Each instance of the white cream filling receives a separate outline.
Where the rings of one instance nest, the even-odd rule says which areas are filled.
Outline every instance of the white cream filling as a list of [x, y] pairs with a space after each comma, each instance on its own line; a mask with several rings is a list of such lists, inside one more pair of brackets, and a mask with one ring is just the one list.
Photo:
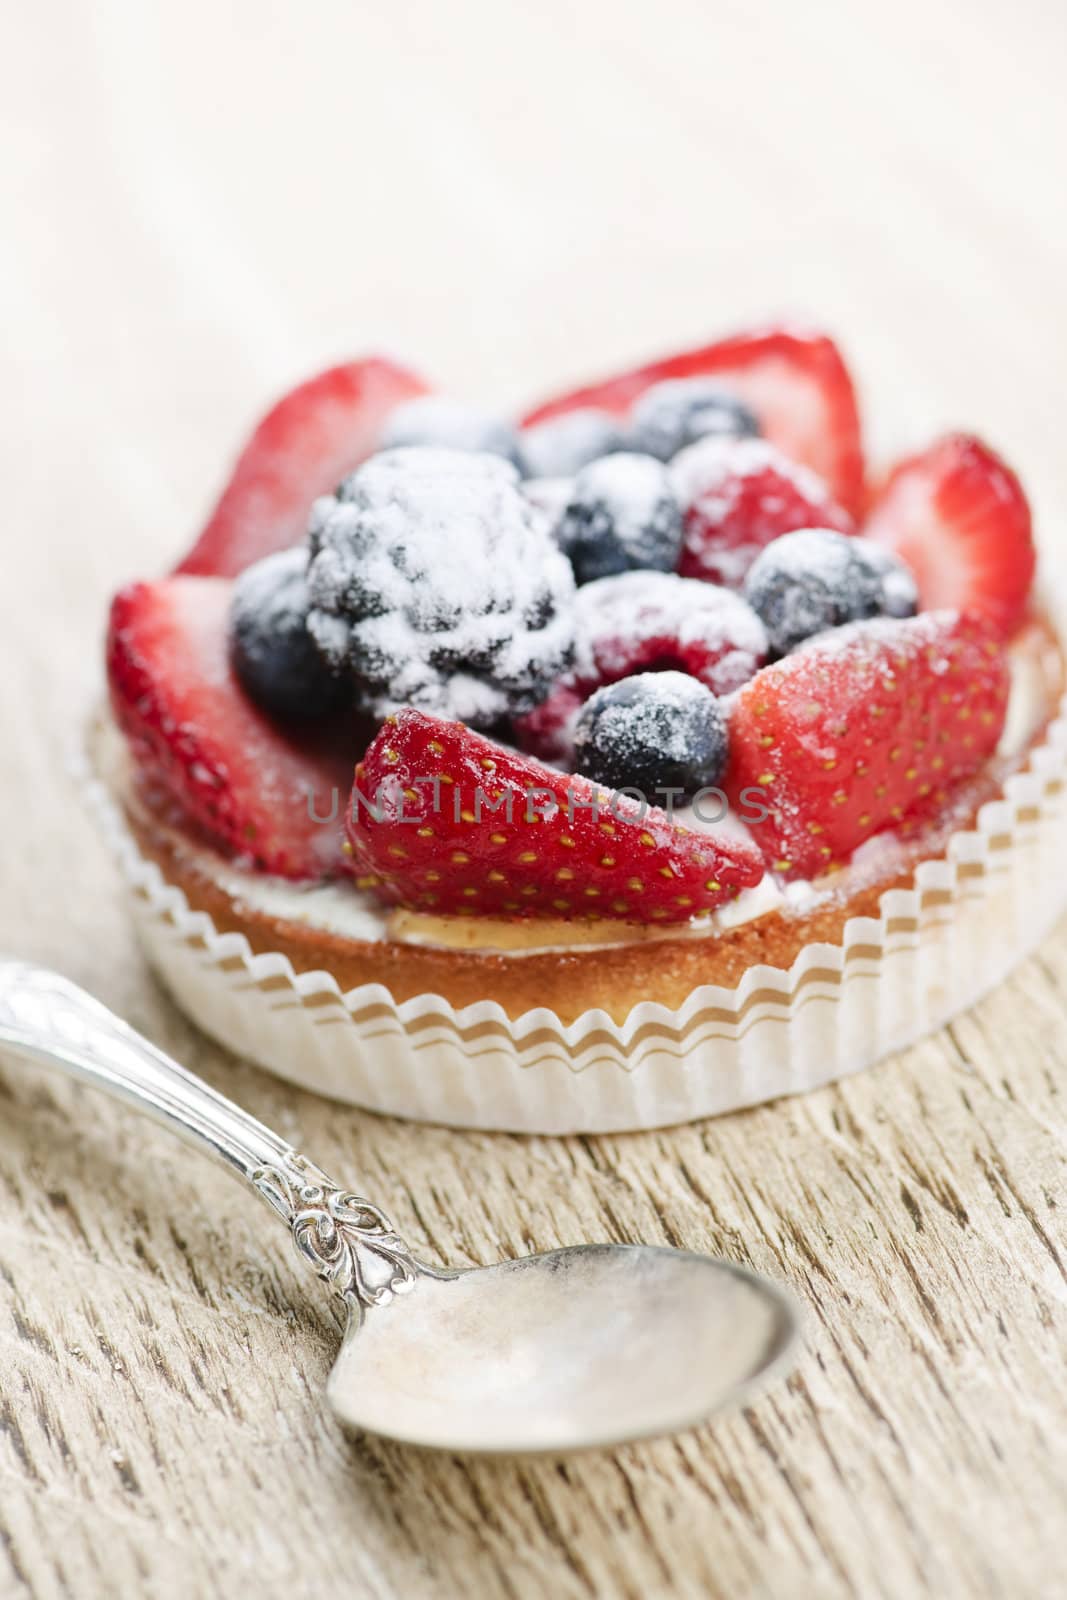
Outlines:
[[[349, 882], [304, 885], [234, 868], [215, 853], [191, 843], [175, 832], [172, 840], [191, 868], [204, 874], [247, 910], [359, 942], [393, 940], [410, 944], [431, 945], [440, 943], [385, 908]], [[774, 911], [786, 909], [800, 913], [827, 896], [828, 889], [804, 880], [786, 883], [768, 871], [761, 882], [715, 912], [686, 924], [647, 930], [649, 938], [709, 938], [744, 925]], [[1008, 762], [1021, 758], [1048, 712], [1044, 671], [1035, 652], [1018, 649], [1011, 654], [1012, 687], [1005, 728], [996, 754]], [[884, 832], [856, 851], [848, 868], [834, 877], [833, 894], [848, 894], [850, 879], [869, 876], [876, 863], [888, 864], [898, 844], [894, 834]], [[535, 920], [523, 924], [525, 942], [520, 949], [464, 944], [464, 948], [513, 956], [566, 949], [579, 942], [584, 950], [611, 948], [624, 941], [588, 942], [588, 936], [569, 942], [559, 938], [559, 923], [553, 923], [552, 942], [539, 942]], [[676, 820], [695, 830], [751, 837], [743, 822], [731, 815], [714, 824], [687, 808], [676, 811]], [[104, 763], [115, 776], [125, 763], [125, 751], [118, 731], [110, 728]]]

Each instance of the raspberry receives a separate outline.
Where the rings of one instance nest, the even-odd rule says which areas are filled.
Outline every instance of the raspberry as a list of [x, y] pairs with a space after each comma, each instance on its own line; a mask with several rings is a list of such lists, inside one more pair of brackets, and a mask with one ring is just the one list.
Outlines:
[[575, 603], [576, 655], [573, 670], [560, 680], [544, 703], [515, 724], [519, 744], [549, 760], [570, 761], [574, 719], [582, 703], [598, 688], [640, 672], [678, 670], [696, 677], [716, 695], [726, 695], [746, 682], [767, 658], [767, 637], [761, 621], [742, 597], [722, 588], [666, 573], [630, 572], [598, 580], [579, 589]]
[[826, 486], [815, 472], [794, 462], [764, 440], [709, 439], [683, 452], [672, 465], [672, 477], [683, 508], [685, 535], [679, 570], [682, 574], [740, 589], [749, 568], [764, 547], [779, 537], [801, 528], [831, 528], [846, 534], [854, 529], [851, 518], [835, 503]]

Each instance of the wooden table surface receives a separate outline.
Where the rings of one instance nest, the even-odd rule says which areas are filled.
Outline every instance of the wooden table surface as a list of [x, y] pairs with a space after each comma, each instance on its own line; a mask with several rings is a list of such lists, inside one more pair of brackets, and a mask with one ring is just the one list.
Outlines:
[[94, 686], [105, 597], [124, 578], [163, 569], [194, 529], [242, 431], [273, 393], [318, 365], [378, 343], [406, 352], [446, 386], [502, 403], [787, 307], [835, 327], [856, 361], [881, 452], [953, 423], [979, 425], [1025, 473], [1053, 559], [1067, 484], [1061, 368], [1066, 347], [1064, 9], [1036, 0], [858, 7], [836, 0], [803, 5], [476, 4], [149, 6], [22, 7], [3, 64], [2, 455], [0, 945], [61, 967], [325, 1164], [386, 1204], [429, 1258], [467, 1261], [606, 1236], [706, 1248], [779, 1276], [805, 1303], [807, 1339], [798, 1369], [743, 1413], [677, 1440], [559, 1463], [481, 1464], [344, 1438], [320, 1403], [334, 1338], [325, 1303], [260, 1210], [223, 1176], [103, 1099], [9, 1061], [0, 1068], [0, 1594], [41, 1596], [420, 1595], [1045, 1597], [1065, 1593], [1065, 932], [971, 1014], [903, 1057], [811, 1097], [665, 1133], [571, 1140], [474, 1135], [400, 1124], [304, 1096], [207, 1045], [166, 1001], [137, 956], [112, 870], [64, 773], [65, 749]]

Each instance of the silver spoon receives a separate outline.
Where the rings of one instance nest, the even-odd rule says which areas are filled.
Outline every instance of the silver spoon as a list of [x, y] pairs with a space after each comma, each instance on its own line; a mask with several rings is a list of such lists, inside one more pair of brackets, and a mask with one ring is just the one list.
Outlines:
[[297, 1251], [330, 1286], [346, 1310], [343, 1344], [328, 1381], [327, 1399], [345, 1424], [408, 1443], [457, 1451], [520, 1453], [605, 1446], [686, 1429], [744, 1394], [756, 1380], [783, 1368], [795, 1347], [797, 1320], [790, 1300], [770, 1281], [727, 1262], [680, 1250], [649, 1246], [587, 1245], [509, 1260], [495, 1266], [442, 1271], [417, 1261], [378, 1206], [340, 1187], [279, 1137], [157, 1049], [78, 987], [53, 972], [15, 961], [0, 961], [0, 1046], [109, 1091], [171, 1129], [244, 1179], [288, 1226]]

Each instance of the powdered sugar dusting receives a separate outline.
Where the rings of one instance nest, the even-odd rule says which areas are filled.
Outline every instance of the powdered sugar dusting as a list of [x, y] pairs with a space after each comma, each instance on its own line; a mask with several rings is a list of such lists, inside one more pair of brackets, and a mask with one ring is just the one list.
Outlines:
[[577, 474], [571, 499], [557, 529], [557, 539], [571, 561], [580, 584], [627, 570], [672, 571], [677, 563], [682, 537], [681, 510], [664, 465], [650, 456], [625, 452], [596, 460]]
[[737, 498], [739, 482], [772, 470], [792, 485], [805, 499], [833, 504], [829, 490], [823, 479], [809, 467], [790, 458], [763, 438], [736, 439], [711, 436], [697, 441], [674, 457], [670, 469], [677, 491], [684, 504], [691, 503], [697, 494], [707, 499], [709, 507], [721, 506], [721, 515], [725, 515]]
[[[838, 662], [844, 657], [862, 685], [873, 687], [892, 673], [888, 651], [899, 666], [922, 659], [925, 672], [941, 677], [949, 672], [951, 664], [946, 648], [946, 640], [952, 638], [952, 628], [959, 615], [952, 610], [926, 611], [906, 620], [884, 617], [863, 620], [830, 629], [804, 642], [789, 658], [809, 657]], [[788, 670], [784, 662], [780, 669], [771, 670]]]
[[293, 632], [305, 624], [307, 604], [306, 585], [307, 547], [300, 545], [265, 557], [244, 570], [235, 581], [233, 607], [261, 621], [265, 631], [277, 633]]
[[427, 394], [406, 402], [392, 411], [384, 427], [380, 444], [382, 450], [411, 446], [443, 448], [467, 452], [488, 452], [519, 464], [519, 447], [516, 432], [507, 422], [491, 413], [444, 395]]
[[912, 616], [917, 606], [917, 588], [910, 572], [893, 554], [867, 540], [826, 529], [799, 529], [772, 542], [759, 556], [745, 579], [745, 596], [764, 621], [773, 651], [783, 655], [826, 629], [867, 618]]
[[662, 463], [642, 454], [624, 452], [595, 461], [583, 470], [576, 481], [575, 495], [587, 500], [602, 499], [614, 513], [617, 530], [628, 545], [636, 549], [640, 545], [645, 531], [655, 520], [659, 512], [667, 479]]
[[832, 530], [812, 527], [796, 530], [774, 542], [773, 554], [774, 570], [788, 579], [799, 580], [810, 578], [827, 585], [835, 584], [839, 579], [843, 563], [858, 542]]
[[[597, 762], [607, 752], [612, 770], [626, 776], [615, 781], [642, 786], [648, 773], [691, 769], [695, 752], [705, 754], [713, 744], [717, 756], [726, 749], [725, 722], [710, 691], [696, 677], [671, 670], [633, 677], [600, 690], [586, 702], [576, 728], [574, 748], [579, 770], [610, 784], [611, 777], [596, 770]], [[689, 790], [711, 784], [720, 774], [717, 763], [715, 772], [704, 774]], [[589, 753], [595, 757], [592, 769], [585, 762]]]
[[598, 687], [641, 672], [676, 670], [692, 675], [718, 696], [724, 696], [744, 685], [767, 659], [768, 643], [762, 622], [742, 598], [731, 591], [674, 574], [639, 571], [610, 576], [578, 589], [575, 605], [575, 659], [573, 668], [555, 687], [546, 702], [517, 725], [521, 744], [545, 758], [566, 764], [573, 757], [573, 732], [582, 704]]
[[686, 514], [683, 571], [739, 588], [751, 564], [771, 539], [803, 526], [827, 526], [837, 531], [849, 531], [852, 523], [838, 507], [824, 481], [810, 468], [789, 458], [763, 438], [730, 439], [711, 437], [700, 440], [681, 452], [671, 464], [672, 483]]
[[530, 502], [546, 515], [551, 529], [555, 529], [573, 493], [574, 478], [565, 477], [541, 477], [528, 479], [522, 484], [523, 491]]
[[631, 412], [630, 433], [633, 448], [646, 450], [664, 461], [672, 459], [691, 443], [704, 437], [735, 438], [758, 435], [760, 430], [757, 418], [729, 389], [713, 377], [697, 375], [683, 378], [666, 379], [652, 385], [637, 397]]
[[695, 673], [715, 694], [727, 694], [748, 680], [767, 657], [767, 640], [763, 624], [745, 601], [729, 590], [666, 573], [634, 572], [606, 578], [579, 589], [576, 601], [576, 654], [574, 676], [605, 682], [641, 668], [632, 664], [646, 643], [661, 646], [667, 659], [671, 643], [692, 654], [701, 669]]
[[624, 435], [617, 421], [608, 413], [592, 408], [579, 408], [522, 430], [520, 446], [523, 464], [528, 475], [534, 478], [554, 478], [572, 476], [594, 460], [624, 448]]
[[338, 670], [357, 671], [369, 710], [380, 716], [404, 704], [480, 726], [537, 702], [572, 660], [574, 581], [567, 561], [548, 536], [543, 518], [519, 491], [517, 470], [497, 456], [410, 447], [376, 455], [343, 484], [337, 495], [316, 501], [310, 526], [309, 627], [319, 648]]

